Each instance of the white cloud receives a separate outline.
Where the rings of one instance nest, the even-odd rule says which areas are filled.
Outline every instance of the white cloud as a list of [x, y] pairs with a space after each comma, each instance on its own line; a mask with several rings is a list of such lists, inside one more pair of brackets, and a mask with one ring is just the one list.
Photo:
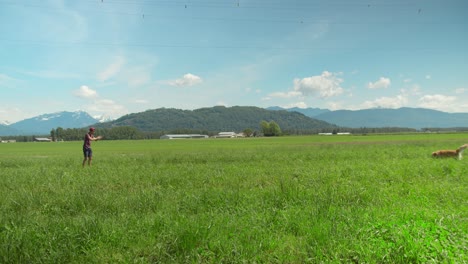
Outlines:
[[398, 108], [402, 107], [408, 103], [408, 99], [407, 96], [403, 95], [399, 95], [395, 97], [383, 97], [376, 99], [373, 101], [366, 101], [363, 103], [361, 108], [365, 109], [372, 108]]
[[114, 62], [113, 62], [109, 65], [104, 70], [97, 74], [97, 79], [102, 82], [105, 81], [106, 81], [114, 76], [120, 72], [122, 68], [125, 63], [125, 59], [123, 57], [119, 56], [117, 57], [116, 58]]
[[427, 79], [431, 79], [431, 75], [426, 75], [425, 78]]
[[409, 88], [409, 93], [412, 95], [420, 95], [422, 92], [421, 86], [417, 84], [415, 84], [410, 87]]
[[27, 31], [28, 34], [32, 35], [34, 39], [38, 39], [50, 41], [73, 42], [79, 42], [85, 40], [88, 36], [88, 23], [86, 17], [82, 15], [79, 11], [72, 9], [67, 2], [62, 0], [58, 1], [43, 1], [44, 7], [54, 12], [34, 12], [33, 9], [26, 9], [23, 15], [27, 15], [29, 19], [35, 23], [34, 27], [30, 27]]
[[15, 86], [16, 82], [17, 84], [19, 80], [16, 79], [4, 74], [0, 74], [0, 87], [3, 87], [10, 88], [14, 86]]
[[201, 77], [194, 75], [190, 73], [187, 73], [181, 78], [171, 81], [168, 82], [170, 85], [180, 87], [186, 87], [195, 85], [200, 83], [203, 81]]
[[457, 99], [455, 96], [448, 96], [439, 94], [436, 94], [432, 95], [426, 95], [420, 98], [419, 101], [419, 106], [426, 108], [427, 108], [452, 111], [452, 110], [454, 103]]
[[87, 86], [84, 85], [79, 88], [79, 89], [74, 91], [74, 95], [81, 98], [89, 99], [93, 99], [98, 97], [97, 91], [93, 90]]
[[135, 98], [134, 103], [139, 104], [147, 104], [150, 102], [148, 100], [144, 99], [136, 99]]
[[2, 105], [0, 108], [0, 123], [3, 122], [8, 123], [15, 122], [23, 118], [24, 114], [18, 107], [8, 106]]
[[218, 101], [215, 105], [218, 106], [223, 106], [228, 107], [228, 104], [226, 102], [222, 101]]
[[4, 74], [0, 74], [0, 82], [2, 81], [6, 81], [14, 79]]
[[129, 70], [126, 75], [126, 80], [129, 86], [132, 87], [137, 87], [142, 86], [151, 82], [151, 74], [149, 68], [147, 67], [141, 66], [143, 67], [136, 67], [132, 69]]
[[419, 96], [422, 94], [422, 90], [420, 86], [421, 85], [416, 84], [412, 84], [400, 89], [400, 94], [408, 98], [410, 97]]
[[456, 94], [461, 94], [465, 93], [468, 89], [464, 88], [457, 88], [455, 91]]
[[329, 32], [330, 28], [330, 25], [328, 21], [324, 20], [323, 20], [318, 23], [314, 23], [314, 24], [310, 30], [312, 31], [310, 32], [308, 32], [314, 41], [315, 40], [320, 39]]
[[327, 104], [329, 109], [333, 111], [334, 110], [338, 110], [343, 109], [343, 104], [340, 102], [328, 102], [328, 104]]
[[368, 88], [371, 89], [377, 89], [386, 88], [390, 86], [391, 82], [389, 78], [381, 77], [380, 78], [380, 79], [373, 83], [371, 82], [368, 83]]
[[284, 108], [293, 108], [295, 107], [304, 109], [308, 107], [306, 103], [304, 102], [299, 102], [295, 103], [289, 104], [285, 106], [281, 106]]
[[157, 64], [158, 58], [150, 54], [144, 53], [132, 53], [131, 55], [123, 56], [122, 55], [114, 57], [110, 64], [103, 68], [100, 72], [96, 74], [96, 79], [107, 85], [110, 83], [126, 84], [127, 86], [132, 88], [141, 87], [152, 83], [152, 73], [155, 66]]
[[128, 113], [128, 110], [123, 106], [118, 104], [114, 101], [109, 99], [102, 99], [94, 101], [92, 105], [90, 105], [86, 107], [86, 111], [88, 111], [101, 115], [107, 115], [112, 117], [116, 117], [124, 115]]
[[79, 89], [74, 91], [75, 96], [89, 100], [89, 104], [83, 108], [93, 115], [100, 116], [104, 115], [109, 116], [113, 118], [121, 116], [128, 113], [128, 110], [123, 106], [110, 99], [101, 99], [96, 91], [92, 89], [87, 86], [83, 85]]
[[297, 91], [291, 91], [287, 92], [275, 92], [268, 95], [268, 97], [283, 98], [292, 98], [297, 97], [302, 95], [302, 93]]
[[51, 70], [47, 70], [29, 71], [19, 71], [22, 73], [31, 76], [44, 79], [77, 79], [82, 77], [78, 74], [74, 73], [63, 72], [52, 69]]
[[301, 79], [294, 79], [294, 92], [302, 94], [304, 96], [317, 96], [321, 98], [326, 98], [339, 95], [343, 93], [344, 89], [340, 85], [343, 81], [343, 79], [337, 77], [337, 74], [331, 73], [325, 70], [321, 75], [308, 77]]

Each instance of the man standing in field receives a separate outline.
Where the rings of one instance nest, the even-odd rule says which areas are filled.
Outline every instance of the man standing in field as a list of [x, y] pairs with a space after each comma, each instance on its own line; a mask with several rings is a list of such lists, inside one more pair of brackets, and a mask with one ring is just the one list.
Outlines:
[[86, 163], [87, 159], [88, 161], [88, 166], [91, 166], [92, 158], [92, 152], [91, 145], [91, 141], [96, 141], [103, 138], [101, 137], [103, 136], [94, 137], [95, 128], [94, 127], [90, 127], [92, 128], [89, 128], [89, 132], [85, 135], [84, 141], [83, 148], [84, 159], [82, 165], [84, 167]]

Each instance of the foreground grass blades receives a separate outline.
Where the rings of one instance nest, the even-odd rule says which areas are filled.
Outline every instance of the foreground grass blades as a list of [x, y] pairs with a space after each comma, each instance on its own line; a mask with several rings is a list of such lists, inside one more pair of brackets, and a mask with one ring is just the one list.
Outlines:
[[222, 140], [138, 141], [103, 141], [93, 145], [95, 154], [93, 167], [81, 169], [81, 151], [79, 142], [53, 143], [21, 143], [0, 145], [0, 263], [131, 263], [237, 263], [241, 262], [286, 263], [348, 262], [365, 263], [416, 263], [435, 262], [462, 263], [468, 261], [468, 182], [467, 159], [433, 159], [430, 155], [435, 149], [448, 148], [466, 143], [465, 134], [321, 137], [317, 136]]

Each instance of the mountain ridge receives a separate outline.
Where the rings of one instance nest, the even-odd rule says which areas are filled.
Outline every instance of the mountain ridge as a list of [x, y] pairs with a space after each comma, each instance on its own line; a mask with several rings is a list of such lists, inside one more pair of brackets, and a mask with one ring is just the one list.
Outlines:
[[109, 122], [98, 124], [95, 126], [100, 127], [109, 128], [117, 126], [133, 126], [145, 132], [158, 131], [191, 130], [208, 131], [241, 131], [248, 128], [255, 130], [259, 128], [261, 121], [275, 121], [284, 130], [294, 130], [298, 131], [325, 128], [336, 128], [336, 126], [323, 121], [311, 118], [297, 112], [279, 111], [272, 111], [257, 107], [249, 106], [235, 106], [231, 107], [215, 106], [215, 107], [195, 109], [196, 110], [184, 110], [172, 108], [161, 108], [148, 110], [143, 112], [130, 114]]
[[432, 109], [403, 107], [396, 109], [378, 109], [348, 110], [341, 110], [333, 111], [315, 116], [315, 118], [336, 124], [342, 126], [354, 128], [365, 127], [404, 127], [417, 129], [430, 128], [439, 128], [462, 127], [468, 126], [468, 113], [448, 113]]
[[[376, 108], [356, 110], [343, 110], [325, 111], [316, 115], [308, 115], [310, 117], [325, 121], [342, 127], [357, 128], [367, 127], [370, 128], [397, 127], [418, 129], [429, 128], [445, 128], [468, 127], [468, 113], [449, 113], [433, 109], [421, 108], [402, 107], [397, 109], [389, 108]], [[307, 115], [308, 108], [281, 108], [288, 111], [298, 111]]]
[[0, 135], [35, 135], [33, 134], [42, 135], [49, 134], [52, 128], [61, 127], [65, 129], [70, 128], [76, 128], [88, 126], [96, 123], [100, 120], [94, 118], [84, 111], [75, 111], [73, 112], [65, 111], [43, 114], [16, 122], [6, 126], [0, 126]]
[[[332, 110], [317, 108], [283, 108], [275, 106], [264, 108], [249, 106], [236, 106], [230, 107], [217, 106], [188, 110], [169, 108], [152, 109], [141, 112], [126, 115], [114, 120], [104, 116], [94, 117], [83, 111], [68, 112], [66, 111], [44, 114], [9, 124], [0, 123], [0, 136], [33, 135], [48, 135], [52, 129], [59, 127], [66, 128], [81, 128], [93, 125], [99, 127], [134, 126], [144, 131], [151, 131], [155, 129], [161, 131], [206, 130], [217, 130], [221, 131], [234, 130], [238, 131], [248, 128], [257, 129], [259, 124], [259, 120], [274, 121], [280, 125], [281, 129], [298, 131], [302, 130], [324, 128], [328, 129], [337, 127], [348, 128], [372, 128], [395, 127], [418, 129], [431, 128], [459, 128], [468, 127], [468, 113], [449, 113], [433, 109], [404, 107], [396, 109], [380, 108], [353, 110]], [[296, 112], [301, 115], [286, 115], [286, 113]], [[158, 117], [149, 117], [154, 113], [162, 115]], [[222, 113], [227, 110], [232, 113]], [[269, 112], [279, 112], [275, 115]], [[108, 121], [102, 123], [103, 118]], [[152, 123], [159, 125], [153, 127]]]

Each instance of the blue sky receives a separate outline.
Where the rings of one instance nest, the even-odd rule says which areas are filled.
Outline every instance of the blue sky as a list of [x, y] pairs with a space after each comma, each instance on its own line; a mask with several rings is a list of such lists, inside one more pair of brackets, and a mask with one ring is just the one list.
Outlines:
[[168, 108], [193, 109], [218, 105], [301, 107], [354, 110], [372, 108], [424, 107], [449, 112], [468, 112], [468, 2], [463, 0], [419, 0], [393, 1], [371, 0], [292, 0], [288, 1], [262, 0], [49, 0], [0, 0], [0, 121], [13, 122], [46, 113], [83, 110], [94, 116], [103, 115], [116, 118], [126, 114], [164, 107]]

